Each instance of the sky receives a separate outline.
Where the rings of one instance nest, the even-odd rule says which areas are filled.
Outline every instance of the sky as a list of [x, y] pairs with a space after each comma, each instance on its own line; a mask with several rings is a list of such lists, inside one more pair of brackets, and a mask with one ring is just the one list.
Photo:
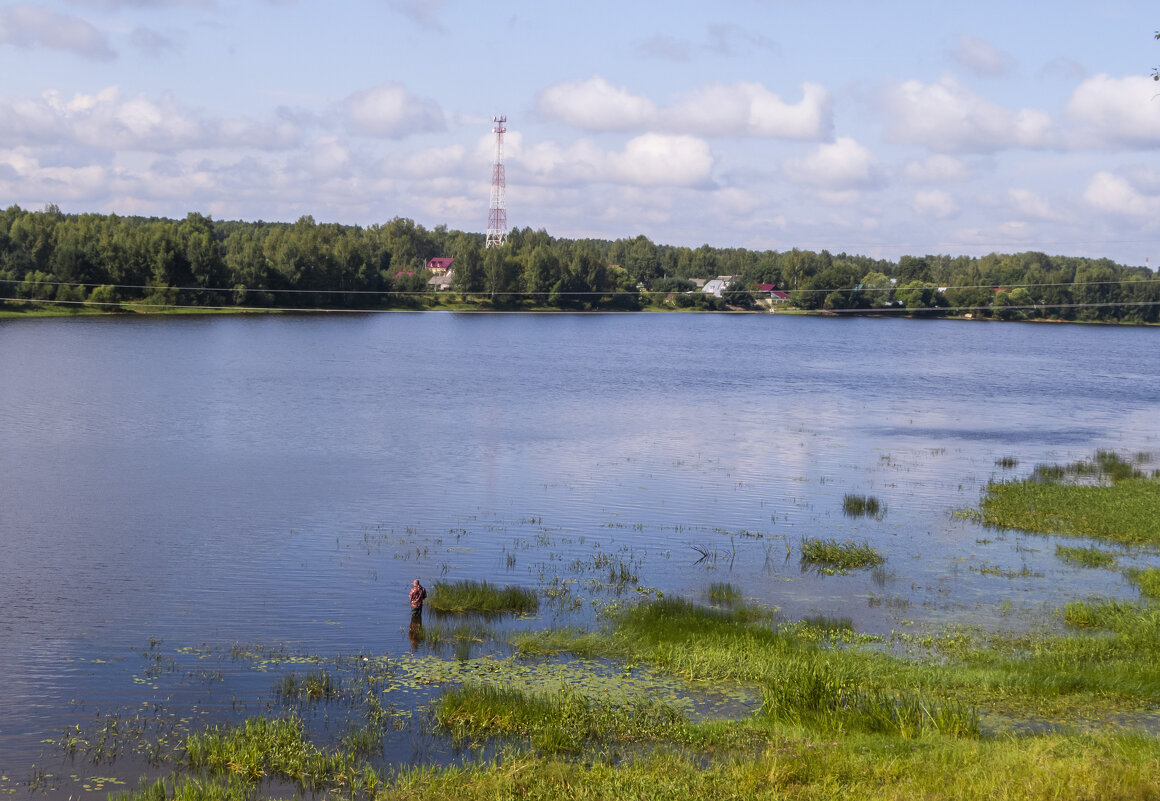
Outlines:
[[1160, 11], [1153, 0], [919, 2], [812, 0], [649, 1], [403, 0], [49, 0], [0, 4], [0, 204], [36, 210], [51, 202], [66, 212], [181, 217], [194, 211], [220, 219], [381, 224], [398, 217], [482, 234], [487, 228], [496, 114], [508, 117], [504, 148], [508, 224], [561, 237], [630, 238], [640, 235], [668, 245], [822, 250], [896, 259], [902, 255], [1037, 252], [1107, 258], [1129, 265], [1160, 266], [1160, 86], [1150, 75], [1160, 63]]

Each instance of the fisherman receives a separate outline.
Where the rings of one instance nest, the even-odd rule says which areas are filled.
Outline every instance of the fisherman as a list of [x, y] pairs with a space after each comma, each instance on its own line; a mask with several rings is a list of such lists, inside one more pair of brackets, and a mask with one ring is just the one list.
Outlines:
[[411, 625], [421, 625], [422, 621], [422, 609], [424, 600], [427, 596], [427, 591], [416, 577], [409, 593], [409, 599], [412, 612]]

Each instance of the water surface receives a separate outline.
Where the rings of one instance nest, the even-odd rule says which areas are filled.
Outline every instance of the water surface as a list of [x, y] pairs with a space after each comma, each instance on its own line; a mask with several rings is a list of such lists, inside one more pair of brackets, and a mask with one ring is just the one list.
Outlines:
[[[974, 505], [989, 478], [1024, 475], [1038, 462], [1072, 462], [1101, 449], [1159, 453], [1160, 353], [1155, 329], [755, 315], [494, 315], [396, 313], [381, 315], [0, 321], [0, 675], [0, 773], [18, 777], [61, 756], [42, 743], [93, 710], [138, 706], [151, 686], [138, 667], [154, 641], [170, 656], [182, 647], [281, 642], [315, 653], [408, 653], [406, 592], [410, 582], [471, 578], [541, 587], [561, 576], [595, 582], [594, 554], [614, 555], [638, 574], [623, 601], [654, 589], [699, 598], [709, 582], [724, 581], [788, 616], [849, 616], [862, 631], [885, 632], [963, 622], [992, 626], [1051, 625], [1053, 610], [1078, 596], [1136, 597], [1117, 572], [1073, 568], [1054, 558], [1055, 539], [983, 530], [954, 513]], [[865, 538], [887, 556], [886, 570], [828, 577], [800, 571], [798, 545], [803, 537]], [[614, 589], [576, 582], [581, 608], [546, 607], [539, 619], [510, 625], [592, 624], [592, 600]], [[843, 516], [844, 494], [873, 494], [887, 509], [881, 520]], [[229, 694], [210, 688], [196, 697], [209, 706], [229, 706]], [[1154, 564], [1151, 554], [1125, 554], [1123, 564]], [[1018, 459], [1013, 471], [995, 466], [1001, 456]]]

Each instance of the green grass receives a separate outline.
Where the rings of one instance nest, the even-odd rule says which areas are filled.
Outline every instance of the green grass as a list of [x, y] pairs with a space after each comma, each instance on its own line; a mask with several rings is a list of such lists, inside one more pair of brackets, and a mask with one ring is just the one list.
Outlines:
[[1142, 594], [1150, 598], [1160, 599], [1160, 568], [1153, 567], [1145, 568], [1138, 568], [1133, 567], [1124, 572], [1126, 577], [1137, 586]]
[[1110, 485], [1079, 485], [1047, 483], [1030, 479], [1018, 482], [989, 484], [981, 503], [981, 520], [986, 525], [1046, 534], [1083, 536], [1132, 545], [1160, 543], [1160, 481], [1148, 478], [1129, 478]]
[[337, 750], [322, 750], [307, 742], [303, 723], [298, 717], [274, 719], [248, 718], [242, 727], [214, 727], [187, 737], [183, 748], [185, 762], [190, 768], [228, 777], [235, 777], [253, 785], [266, 778], [275, 778], [292, 783], [308, 791], [315, 792], [346, 786], [377, 787], [381, 781], [376, 771], [367, 764], [359, 764], [353, 753]]
[[426, 603], [437, 613], [450, 614], [477, 613], [484, 614], [501, 614], [505, 613], [530, 614], [538, 610], [539, 600], [535, 590], [509, 585], [501, 587], [484, 582], [463, 580], [452, 583], [436, 582]]
[[872, 567], [883, 563], [886, 559], [867, 543], [851, 541], [839, 541], [835, 539], [811, 539], [803, 538], [801, 545], [801, 562], [805, 565], [812, 565], [837, 571], [842, 571]]
[[[562, 630], [520, 635], [521, 650], [537, 659], [480, 660], [479, 671], [437, 681], [445, 686], [432, 703], [425, 733], [448, 738], [455, 748], [497, 755], [485, 761], [403, 768], [386, 779], [370, 767], [393, 717], [377, 702], [359, 708], [367, 723], [352, 722], [335, 748], [312, 745], [299, 718], [248, 719], [242, 727], [213, 727], [185, 738], [173, 759], [175, 774], [120, 798], [124, 801], [254, 801], [267, 796], [311, 795], [365, 801], [512, 798], [826, 799], [997, 798], [1160, 799], [1160, 737], [1118, 730], [1119, 714], [1152, 710], [1160, 693], [1160, 670], [1154, 655], [1160, 636], [1160, 606], [1097, 600], [1068, 604], [1062, 615], [1077, 633], [1062, 635], [1041, 631], [1004, 635], [957, 628], [929, 638], [844, 642], [816, 638], [818, 630], [850, 631], [842, 619], [821, 616], [796, 622], [779, 622], [768, 609], [738, 604], [716, 609], [668, 596], [622, 608], [601, 631]], [[656, 701], [650, 692], [616, 696], [584, 681], [588, 660], [551, 659], [559, 651], [619, 662], [625, 675], [649, 672], [665, 686], [752, 689], [761, 705], [725, 719], [706, 719]], [[525, 673], [531, 665], [569, 666], [569, 677], [546, 684]], [[379, 665], [359, 669], [395, 685], [406, 668], [392, 660], [391, 672]]]
[[1093, 547], [1070, 547], [1056, 544], [1055, 555], [1059, 558], [1072, 564], [1094, 568], [1103, 568], [1114, 569], [1117, 563], [1117, 558], [1114, 553]]
[[678, 734], [684, 722], [680, 712], [646, 698], [618, 705], [590, 698], [564, 685], [556, 691], [539, 693], [487, 685], [468, 684], [445, 693], [432, 704], [432, 718], [438, 729], [451, 735], [454, 740], [482, 741], [495, 737], [529, 737], [534, 748], [543, 753], [579, 752], [585, 745], [594, 742], [611, 743], [654, 741]]

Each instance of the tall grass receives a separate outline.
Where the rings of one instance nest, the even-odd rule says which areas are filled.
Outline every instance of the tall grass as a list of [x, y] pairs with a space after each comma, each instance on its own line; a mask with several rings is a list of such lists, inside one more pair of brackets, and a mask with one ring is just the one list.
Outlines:
[[784, 680], [763, 686], [763, 713], [772, 717], [828, 732], [862, 731], [912, 738], [934, 733], [950, 736], [978, 737], [980, 733], [979, 715], [975, 709], [957, 702], [938, 701], [908, 692], [892, 692], [860, 686], [854, 678], [841, 672], [829, 663], [814, 659], [799, 658], [786, 670]]
[[529, 614], [538, 610], [539, 600], [535, 590], [509, 585], [499, 587], [483, 581], [462, 580], [453, 583], [435, 582], [427, 603], [436, 613], [453, 614], [465, 613], [498, 614], [508, 613]]

